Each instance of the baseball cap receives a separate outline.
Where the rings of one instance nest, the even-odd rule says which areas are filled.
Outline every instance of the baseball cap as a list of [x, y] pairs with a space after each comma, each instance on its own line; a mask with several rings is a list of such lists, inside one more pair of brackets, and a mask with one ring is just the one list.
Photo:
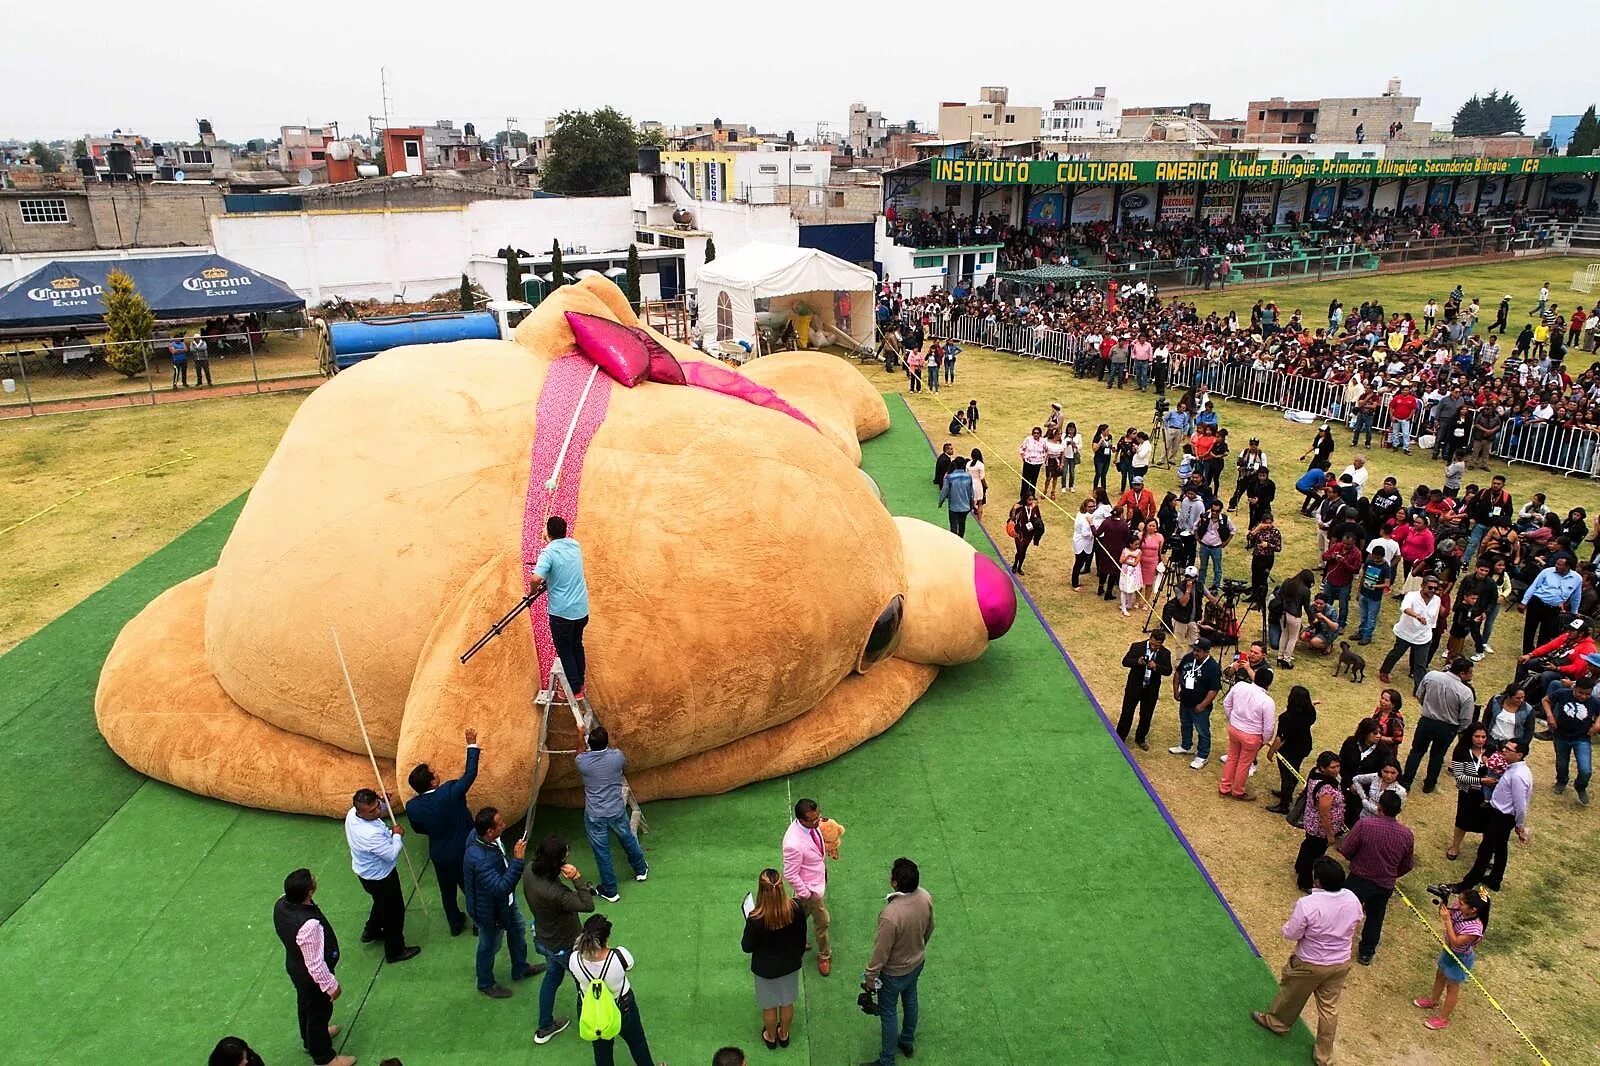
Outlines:
[[1199, 572], [1196, 566], [1187, 566], [1183, 572], [1185, 577], [1197, 577]]
[[1141, 476], [1134, 476], [1131, 480], [1132, 484], [1136, 485], [1140, 485], [1144, 484], [1144, 478]]
[[1202, 636], [1197, 638], [1193, 643], [1193, 647], [1200, 650], [1207, 650], [1211, 649], [1212, 645], [1211, 641], [1207, 638]]

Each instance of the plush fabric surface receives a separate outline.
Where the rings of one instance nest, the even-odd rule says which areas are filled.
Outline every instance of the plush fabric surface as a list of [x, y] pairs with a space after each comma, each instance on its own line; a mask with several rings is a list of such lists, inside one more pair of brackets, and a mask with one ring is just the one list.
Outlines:
[[[648, 380], [606, 390], [605, 402], [574, 421], [578, 394], [550, 377], [554, 361], [579, 359], [567, 311], [638, 326], [616, 286], [592, 279], [560, 289], [518, 326], [514, 342], [479, 341], [392, 350], [338, 375], [303, 404], [243, 510], [215, 570], [161, 597], [123, 629], [100, 682], [96, 716], [110, 745], [138, 769], [187, 789], [252, 806], [340, 815], [371, 771], [330, 635], [338, 630], [374, 748], [393, 784], [418, 762], [448, 759], [468, 724], [496, 751], [473, 796], [510, 810], [525, 806], [548, 775], [552, 800], [576, 802], [570, 756], [535, 767], [542, 616], [520, 619], [464, 667], [457, 657], [518, 600], [545, 513], [564, 513], [584, 554], [592, 617], [585, 636], [591, 704], [629, 759], [630, 778], [643, 797], [707, 794], [825, 762], [889, 727], [933, 681], [937, 666], [973, 661], [998, 631], [993, 589], [979, 590], [972, 547], [937, 526], [891, 516], [858, 468], [859, 440], [888, 428], [884, 401], [854, 368], [831, 355], [767, 356], [748, 370], [758, 388], [718, 390]], [[856, 671], [875, 621], [897, 595], [907, 604], [898, 651], [861, 674]], [[541, 482], [571, 424], [583, 428], [554, 499]], [[690, 372], [707, 357], [654, 336]], [[550, 748], [572, 747], [571, 721], [550, 723]]]

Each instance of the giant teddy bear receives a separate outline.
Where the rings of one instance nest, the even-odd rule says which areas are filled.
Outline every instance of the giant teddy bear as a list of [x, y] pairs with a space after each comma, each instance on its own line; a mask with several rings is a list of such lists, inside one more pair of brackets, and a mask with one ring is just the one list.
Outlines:
[[[559, 290], [518, 326], [514, 342], [477, 340], [394, 349], [344, 372], [306, 398], [251, 494], [215, 567], [163, 593], [124, 628], [105, 663], [95, 703], [99, 727], [114, 751], [138, 770], [182, 788], [252, 807], [337, 816], [373, 773], [331, 635], [337, 631], [370, 741], [391, 794], [416, 762], [454, 763], [464, 727], [475, 726], [485, 753], [474, 799], [515, 810], [533, 801], [582, 804], [571, 758], [535, 759], [538, 731], [534, 701], [553, 659], [541, 602], [463, 666], [458, 656], [524, 595], [548, 514], [563, 514], [583, 550], [592, 611], [586, 638], [589, 701], [629, 761], [631, 782], [640, 799], [708, 794], [824, 763], [890, 727], [932, 683], [939, 667], [973, 660], [1012, 623], [1016, 603], [1008, 576], [959, 538], [928, 523], [891, 516], [859, 464], [859, 442], [888, 428], [881, 396], [844, 360], [811, 352], [766, 356], [739, 373], [642, 328], [614, 284], [593, 279]], [[650, 364], [617, 365], [594, 353], [596, 329], [644, 345]], [[548, 747], [571, 749], [575, 726], [553, 715]]]

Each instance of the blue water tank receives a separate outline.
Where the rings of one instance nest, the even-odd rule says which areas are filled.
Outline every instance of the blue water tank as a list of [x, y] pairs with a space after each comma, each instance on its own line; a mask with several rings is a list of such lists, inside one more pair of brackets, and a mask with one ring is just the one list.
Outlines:
[[499, 327], [494, 314], [485, 311], [448, 314], [422, 314], [355, 321], [337, 321], [330, 323], [329, 331], [335, 366], [341, 370], [388, 349], [407, 345], [430, 344], [469, 339], [500, 339]]

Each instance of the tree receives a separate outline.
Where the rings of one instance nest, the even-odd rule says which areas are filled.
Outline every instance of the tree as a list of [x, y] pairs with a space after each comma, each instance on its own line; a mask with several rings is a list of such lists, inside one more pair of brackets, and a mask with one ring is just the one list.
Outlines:
[[1496, 88], [1483, 98], [1475, 94], [1459, 108], [1452, 121], [1452, 132], [1459, 137], [1478, 137], [1521, 132], [1526, 124], [1521, 105], [1511, 93], [1502, 94]]
[[104, 316], [108, 331], [104, 360], [107, 365], [127, 376], [132, 376], [145, 370], [147, 365], [148, 341], [153, 334], [154, 316], [148, 303], [137, 290], [132, 278], [122, 270], [113, 270], [107, 276], [107, 292], [104, 297], [105, 312]]
[[628, 194], [629, 179], [637, 160], [637, 149], [643, 141], [628, 118], [608, 106], [593, 112], [565, 111], [557, 117], [548, 139], [548, 152], [541, 174], [541, 187], [549, 192], [577, 196], [616, 196]]
[[667, 139], [663, 130], [658, 127], [642, 131], [639, 135], [639, 144], [665, 148], [667, 144]]
[[29, 154], [35, 164], [39, 165], [44, 172], [51, 173], [60, 172], [64, 161], [63, 154], [37, 139], [29, 145]]
[[[464, 312], [474, 310], [475, 302], [473, 286], [467, 274], [462, 273], [459, 288], [459, 309]], [[522, 299], [520, 290], [515, 298]]]
[[714, 238], [708, 236], [705, 248], [704, 263], [710, 263], [716, 258], [716, 248], [714, 242]]
[[74, 159], [86, 158], [90, 155], [85, 138], [80, 138], [73, 143], [72, 150]]
[[[522, 270], [519, 258], [515, 251], [509, 248], [505, 250], [506, 260], [506, 299], [511, 300], [520, 300], [524, 299]], [[465, 274], [462, 280], [465, 284]]]
[[554, 239], [552, 243], [551, 290], [562, 285], [564, 281], [564, 268], [561, 248], [559, 239]]
[[626, 294], [631, 306], [637, 309], [640, 303], [640, 280], [641, 270], [639, 253], [636, 244], [630, 244], [627, 260], [626, 271]]
[[1600, 147], [1600, 123], [1597, 119], [1596, 106], [1590, 105], [1580, 119], [1565, 153], [1569, 156], [1584, 156], [1592, 154]]
[[905, 124], [905, 133], [915, 133], [919, 132], [917, 120], [913, 119], [908, 119]]

